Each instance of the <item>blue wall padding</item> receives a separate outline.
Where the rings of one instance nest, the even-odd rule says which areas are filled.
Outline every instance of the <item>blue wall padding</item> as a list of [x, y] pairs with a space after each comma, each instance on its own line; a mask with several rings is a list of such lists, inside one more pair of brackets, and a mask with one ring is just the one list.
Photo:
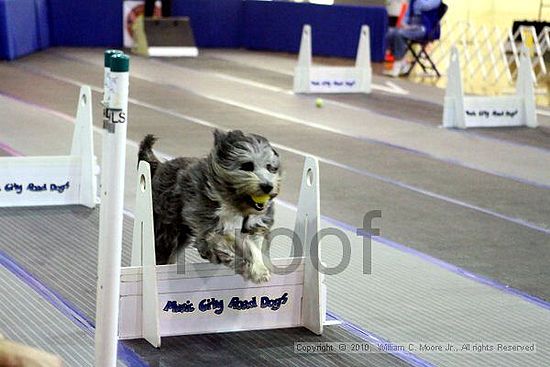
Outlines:
[[[207, 0], [173, 0], [173, 12], [174, 16], [190, 16], [197, 47], [244, 47], [249, 49], [298, 52], [303, 24], [311, 24], [313, 34], [313, 53], [317, 55], [337, 56], [355, 58], [360, 29], [363, 24], [369, 25], [371, 33], [371, 59], [376, 62], [384, 60], [384, 38], [387, 28], [387, 13], [384, 7], [364, 7], [340, 5], [331, 6], [275, 1]], [[48, 47], [50, 43], [54, 46], [112, 47], [122, 47], [122, 1], [106, 0], [0, 0], [0, 58], [11, 59]]]
[[384, 60], [385, 47], [384, 38], [387, 29], [388, 17], [385, 7], [329, 6], [318, 5], [303, 3], [252, 1], [244, 1], [243, 46], [250, 49], [292, 52], [298, 52], [303, 24], [310, 24], [312, 28], [312, 52], [317, 55], [336, 56], [355, 58], [360, 34], [360, 29], [363, 24], [370, 26], [371, 53], [372, 61], [378, 62]]
[[11, 60], [31, 53], [44, 48], [49, 47], [48, 16], [46, 5], [46, 0], [0, 0], [0, 59], [4, 59]]
[[109, 47], [122, 47], [122, 1], [110, 0], [48, 0], [50, 17], [50, 35], [52, 45], [57, 46]]
[[237, 48], [241, 47], [241, 37], [243, 9], [243, 0], [186, 0], [184, 1], [173, 1], [173, 16], [189, 16], [197, 47], [228, 47]]
[[50, 46], [50, 36], [49, 23], [48, 0], [34, 0], [35, 4], [35, 11], [37, 15], [36, 22], [37, 20], [37, 40], [39, 45], [39, 49], [44, 49]]

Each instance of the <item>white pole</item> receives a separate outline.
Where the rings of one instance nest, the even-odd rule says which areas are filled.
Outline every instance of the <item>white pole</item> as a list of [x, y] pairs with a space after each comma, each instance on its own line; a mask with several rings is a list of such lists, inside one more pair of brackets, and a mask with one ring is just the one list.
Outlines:
[[[103, 109], [102, 113], [103, 119], [102, 148], [101, 174], [100, 191], [100, 198], [104, 197], [104, 191], [107, 187], [107, 180], [109, 176], [110, 168], [110, 161], [109, 157], [113, 156], [111, 149], [114, 145], [111, 140], [107, 131], [109, 106], [111, 98], [110, 67], [111, 56], [115, 54], [119, 54], [124, 53], [119, 50], [109, 49], [104, 52], [104, 72], [103, 95], [102, 105]], [[102, 296], [102, 292], [99, 292], [99, 286], [103, 282], [99, 282], [99, 278], [103, 273], [102, 267], [103, 263], [99, 260], [98, 265], [98, 284], [96, 304], [96, 324], [101, 323], [102, 312], [101, 307], [103, 303]], [[107, 206], [100, 205], [100, 217], [99, 249], [107, 242], [104, 239], [104, 231], [100, 230], [105, 227], [104, 222], [106, 218], [104, 212]], [[99, 254], [106, 250], [98, 250]]]
[[106, 125], [105, 121], [109, 119], [108, 118], [106, 111], [109, 107], [109, 104], [111, 100], [111, 96], [112, 88], [110, 85], [110, 69], [111, 57], [116, 54], [123, 54], [123, 51], [114, 49], [109, 49], [104, 52], [104, 73], [103, 94], [103, 98], [102, 102], [104, 109], [103, 107], [104, 129]]
[[103, 101], [102, 100], [103, 108], [103, 126], [102, 153], [103, 151], [102, 160], [102, 170], [106, 173], [101, 175], [101, 187], [107, 187], [107, 181], [109, 177], [110, 168], [110, 164], [113, 151], [109, 151], [109, 149], [113, 149], [114, 145], [112, 141], [112, 134], [107, 131], [110, 125], [108, 124], [109, 118], [109, 110], [113, 92], [114, 92], [110, 74], [111, 73], [110, 64], [112, 55], [123, 54], [123, 52], [119, 50], [106, 50], [104, 54], [104, 78]]
[[105, 127], [105, 137], [108, 142], [104, 145], [103, 162], [109, 161], [108, 167], [109, 171], [104, 170], [102, 176], [108, 176], [108, 180], [101, 180], [105, 185], [101, 190], [100, 227], [98, 255], [98, 264], [97, 309], [95, 340], [95, 367], [116, 367], [117, 358], [118, 326], [122, 240], [123, 205], [124, 189], [125, 157], [125, 145], [126, 141], [129, 73], [129, 56], [122, 54], [115, 54], [110, 57], [110, 83], [109, 88], [112, 94], [107, 94], [110, 98], [107, 112], [108, 120]]

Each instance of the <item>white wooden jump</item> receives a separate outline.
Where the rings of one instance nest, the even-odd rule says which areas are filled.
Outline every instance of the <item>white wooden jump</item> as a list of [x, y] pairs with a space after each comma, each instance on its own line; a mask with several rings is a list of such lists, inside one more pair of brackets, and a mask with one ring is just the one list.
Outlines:
[[[198, 263], [186, 264], [184, 272], [178, 273], [177, 264], [156, 266], [151, 194], [151, 182], [148, 163], [140, 162], [138, 174], [131, 267], [122, 268], [120, 283], [120, 304], [119, 339], [144, 338], [156, 347], [160, 347], [162, 336], [283, 328], [303, 326], [317, 334], [322, 334], [326, 311], [326, 289], [323, 276], [319, 271], [319, 245], [313, 242], [319, 229], [319, 172], [317, 159], [308, 157], [305, 161], [297, 214], [294, 230], [303, 245], [304, 256], [297, 258], [273, 259], [272, 264], [280, 268], [294, 263], [298, 267], [293, 271], [284, 271], [280, 274], [273, 274], [271, 281], [265, 284], [255, 284], [245, 280], [232, 269], [211, 263]], [[312, 247], [315, 255], [311, 256]]]
[[516, 84], [516, 95], [502, 96], [464, 96], [459, 57], [457, 48], [453, 47], [451, 51], [448, 73], [448, 80], [445, 97], [443, 119], [443, 126], [447, 128], [489, 127], [514, 126], [538, 127], [535, 100], [534, 81], [532, 75], [531, 61], [525, 49], [521, 52], [518, 76]]
[[372, 74], [370, 54], [370, 42], [369, 27], [365, 25], [362, 26], [357, 51], [355, 66], [351, 67], [327, 66], [312, 66], [312, 59], [311, 25], [304, 25], [302, 33], [298, 62], [294, 74], [294, 85], [293, 89], [295, 93], [371, 93]]
[[140, 162], [138, 173], [131, 267], [121, 268], [123, 198], [129, 71], [129, 57], [108, 49], [105, 54], [104, 126], [103, 135], [104, 140], [102, 165], [105, 173], [102, 177], [98, 259], [97, 299], [95, 341], [95, 367], [116, 367], [118, 339], [144, 338], [156, 347], [160, 347], [162, 336], [294, 327], [303, 326], [317, 334], [322, 334], [326, 311], [326, 288], [323, 274], [316, 270], [320, 268], [320, 247], [316, 239], [320, 224], [319, 195], [319, 171], [317, 159], [306, 157], [294, 231], [301, 243], [304, 256], [273, 260], [272, 264], [280, 270], [273, 272], [271, 280], [264, 284], [255, 284], [245, 280], [232, 269], [209, 263], [186, 264], [186, 272], [178, 272], [178, 265], [156, 265], [150, 171], [148, 163]]
[[97, 203], [97, 177], [99, 170], [93, 150], [92, 100], [90, 87], [82, 85], [78, 101], [76, 119], [70, 155], [59, 156], [4, 157], [0, 157], [0, 207], [42, 206], [78, 204], [93, 208]]

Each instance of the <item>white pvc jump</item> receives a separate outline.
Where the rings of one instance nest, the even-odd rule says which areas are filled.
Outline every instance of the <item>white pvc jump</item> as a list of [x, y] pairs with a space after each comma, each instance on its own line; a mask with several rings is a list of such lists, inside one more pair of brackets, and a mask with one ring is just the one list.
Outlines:
[[525, 49], [521, 52], [518, 76], [516, 84], [516, 95], [502, 96], [464, 96], [458, 49], [454, 46], [451, 51], [448, 73], [448, 80], [445, 97], [443, 119], [443, 126], [447, 128], [494, 127], [528, 126], [533, 128], [538, 126], [536, 111], [534, 83], [530, 58]]
[[305, 162], [295, 226], [295, 232], [303, 245], [303, 257], [295, 258], [275, 259], [271, 262], [278, 268], [296, 264], [295, 270], [273, 275], [271, 281], [265, 284], [255, 284], [245, 280], [232, 269], [211, 263], [196, 263], [186, 264], [184, 272], [179, 272], [176, 264], [156, 266], [151, 193], [151, 182], [148, 163], [140, 161], [137, 185], [131, 267], [122, 268], [120, 283], [120, 302], [119, 339], [144, 338], [157, 348], [161, 346], [161, 336], [167, 336], [295, 327], [304, 326], [316, 334], [322, 334], [326, 311], [326, 291], [323, 275], [319, 271], [319, 243], [314, 243], [319, 227], [319, 174], [317, 159], [308, 157]]
[[304, 25], [302, 33], [298, 62], [294, 74], [294, 85], [293, 89], [295, 93], [370, 93], [372, 88], [372, 72], [370, 54], [370, 42], [369, 27], [365, 25], [362, 26], [357, 51], [355, 66], [351, 67], [317, 66], [312, 66], [312, 52], [311, 29], [311, 25]]
[[74, 130], [70, 155], [58, 156], [0, 157], [0, 207], [44, 206], [61, 205], [82, 205], [92, 208], [97, 204], [97, 177], [99, 171], [93, 149], [92, 101], [90, 86], [81, 86], [77, 108], [76, 121]]
[[187, 263], [185, 272], [178, 272], [177, 264], [156, 266], [150, 170], [147, 162], [140, 162], [138, 174], [131, 267], [121, 268], [123, 197], [129, 73], [127, 55], [110, 54], [106, 53], [104, 104], [103, 157], [102, 164], [104, 172], [102, 176], [99, 238], [95, 349], [95, 367], [115, 367], [117, 359], [117, 344], [119, 339], [144, 338], [157, 348], [161, 346], [161, 336], [282, 328], [302, 326], [317, 334], [322, 334], [326, 311], [326, 288], [323, 275], [318, 270], [320, 266], [320, 246], [316, 239], [320, 221], [319, 198], [319, 170], [317, 159], [308, 157], [305, 163], [294, 231], [301, 242], [304, 256], [273, 260], [271, 264], [280, 268], [295, 262], [295, 270], [273, 273], [270, 281], [264, 284], [255, 284], [245, 280], [233, 270], [224, 266], [207, 263]]

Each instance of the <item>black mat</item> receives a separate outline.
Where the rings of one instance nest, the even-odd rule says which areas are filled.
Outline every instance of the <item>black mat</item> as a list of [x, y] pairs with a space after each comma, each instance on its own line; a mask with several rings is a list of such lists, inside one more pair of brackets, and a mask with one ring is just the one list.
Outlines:
[[385, 353], [366, 353], [362, 354], [348, 353], [301, 353], [295, 352], [295, 343], [306, 342], [354, 342], [361, 343], [362, 341], [339, 326], [331, 326], [325, 328], [324, 336], [316, 336], [307, 330], [300, 328], [247, 332], [199, 335], [163, 338], [161, 350], [157, 350], [143, 340], [130, 341], [125, 343], [140, 355], [145, 356], [146, 361], [153, 367], [176, 366], [197, 367], [222, 365], [227, 367], [246, 366], [355, 366], [406, 366], [409, 365]]

